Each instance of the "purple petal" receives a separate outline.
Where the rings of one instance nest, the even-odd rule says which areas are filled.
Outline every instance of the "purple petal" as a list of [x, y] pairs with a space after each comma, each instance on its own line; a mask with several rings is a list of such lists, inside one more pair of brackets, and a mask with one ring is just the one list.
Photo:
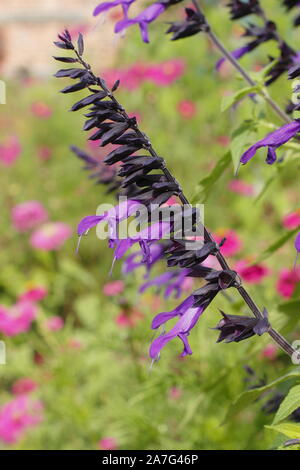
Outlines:
[[[300, 121], [298, 120], [285, 125], [273, 132], [269, 134], [264, 138], [256, 143], [247, 150], [242, 156], [240, 160], [243, 164], [247, 163], [255, 154], [258, 149], [266, 146], [276, 148], [284, 144], [296, 135], [300, 130]], [[269, 149], [268, 154], [267, 160], [269, 164], [268, 158], [273, 164], [274, 157], [276, 157], [276, 153]]]
[[298, 253], [300, 253], [300, 232], [299, 232], [296, 237], [295, 241], [294, 245], [295, 243], [295, 248]]
[[275, 162], [277, 158], [276, 152], [274, 148], [270, 147], [268, 147], [268, 151], [266, 160], [267, 164], [271, 164], [275, 163]]
[[104, 2], [100, 4], [94, 9], [93, 16], [96, 16], [101, 13], [109, 10], [112, 8], [117, 6], [121, 4], [125, 15], [127, 14], [129, 7], [135, 0], [113, 0], [115, 1], [108, 2]]
[[132, 25], [138, 23], [138, 21], [134, 19], [123, 19], [115, 24], [114, 32], [117, 33], [121, 32], [122, 31]]
[[77, 231], [78, 235], [80, 236], [87, 232], [90, 228], [96, 225], [101, 221], [106, 219], [107, 215], [108, 214], [103, 214], [105, 215], [97, 216], [88, 216], [81, 220], [78, 226]]
[[177, 336], [182, 340], [184, 347], [182, 354], [181, 352], [181, 357], [185, 357], [186, 355], [190, 355], [192, 354], [192, 350], [189, 344], [187, 335], [185, 334], [181, 334]]
[[152, 329], [156, 329], [162, 325], [162, 324], [175, 317], [179, 315], [178, 314], [176, 311], [173, 311], [169, 312], [163, 312], [157, 315], [156, 316], [153, 320], [151, 326]]
[[148, 26], [146, 22], [140, 22], [139, 25], [143, 42], [145, 43], [149, 43]]
[[[231, 55], [235, 58], [238, 59], [240, 58], [251, 50], [251, 48], [247, 45], [245, 46], [243, 46], [235, 50], [231, 51]], [[219, 59], [215, 66], [216, 70], [219, 70], [226, 59], [225, 57], [221, 57], [223, 58]]]

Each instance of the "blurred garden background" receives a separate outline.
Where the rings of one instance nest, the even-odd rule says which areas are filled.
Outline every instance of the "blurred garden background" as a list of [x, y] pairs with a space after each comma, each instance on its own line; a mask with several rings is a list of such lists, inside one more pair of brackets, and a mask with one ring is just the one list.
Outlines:
[[[79, 31], [84, 34], [86, 54], [94, 69], [111, 84], [120, 77], [119, 100], [134, 115], [191, 199], [205, 203], [205, 223], [218, 241], [227, 236], [222, 250], [259, 305], [267, 307], [273, 325], [291, 341], [300, 339], [299, 314], [300, 266], [293, 270], [295, 251], [292, 237], [269, 251], [270, 246], [300, 225], [299, 194], [299, 149], [287, 146], [278, 152], [284, 159], [272, 167], [265, 164], [263, 151], [234, 177], [234, 167], [242, 152], [237, 142], [232, 146], [230, 137], [239, 123], [256, 115], [265, 125], [249, 137], [249, 145], [270, 131], [270, 124], [280, 125], [278, 120], [262, 102], [255, 106], [247, 99], [228, 111], [221, 112], [221, 101], [243, 86], [227, 62], [216, 72], [215, 65], [220, 56], [203, 34], [172, 43], [165, 34], [166, 22], [182, 16], [182, 5], [172, 8], [150, 30], [151, 44], [142, 44], [137, 26], [123, 36], [113, 35], [113, 24], [121, 13], [118, 6], [99, 19], [91, 16], [97, 0], [81, 2], [73, 0], [11, 1], [0, 0], [0, 78], [6, 83], [6, 104], [0, 104], [0, 183], [1, 187], [0, 280], [0, 338], [6, 345], [6, 364], [0, 365], [0, 449], [270, 449], [290, 437], [265, 427], [271, 425], [276, 410], [269, 401], [286, 393], [300, 378], [292, 377], [264, 390], [261, 397], [235, 409], [231, 406], [240, 394], [253, 387], [266, 385], [295, 369], [289, 358], [274, 345], [268, 335], [235, 344], [216, 344], [217, 332], [211, 329], [218, 323], [221, 309], [230, 314], [250, 314], [239, 297], [230, 291], [228, 297], [219, 296], [207, 310], [189, 337], [194, 354], [181, 359], [179, 341], [172, 341], [163, 351], [160, 360], [152, 366], [147, 352], [153, 335], [150, 327], [153, 316], [176, 306], [179, 300], [165, 297], [153, 287], [139, 294], [139, 287], [144, 281], [145, 270], [141, 268], [127, 275], [123, 274], [122, 261], [115, 264], [111, 278], [112, 250], [92, 232], [82, 240], [78, 256], [76, 226], [85, 215], [94, 214], [98, 205], [115, 200], [82, 169], [83, 164], [69, 149], [74, 144], [100, 160], [108, 153], [93, 142], [87, 143], [81, 113], [69, 113], [75, 97], [58, 93], [67, 84], [52, 77], [58, 68], [52, 56], [58, 54], [52, 43], [66, 26], [75, 39]], [[230, 50], [243, 43], [241, 22], [230, 23], [224, 1], [203, 0], [210, 22]], [[299, 43], [299, 31], [290, 28], [291, 15], [286, 14], [277, 0], [268, 0], [264, 5], [291, 44]], [[242, 60], [248, 70], [258, 73], [276, 51], [274, 44], [269, 42]], [[269, 91], [283, 108], [290, 98], [291, 86], [284, 76]], [[213, 186], [205, 179], [221, 160], [221, 170]], [[202, 284], [191, 280], [183, 285], [183, 297]], [[164, 272], [163, 262], [151, 275]]]

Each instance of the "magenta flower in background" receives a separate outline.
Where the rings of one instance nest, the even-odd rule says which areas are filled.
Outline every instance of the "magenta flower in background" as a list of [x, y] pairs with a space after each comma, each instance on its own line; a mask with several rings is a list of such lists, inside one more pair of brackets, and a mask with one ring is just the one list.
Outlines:
[[281, 146], [287, 142], [297, 134], [300, 130], [300, 120], [297, 120], [287, 124], [273, 132], [269, 134], [264, 138], [253, 145], [243, 154], [240, 160], [241, 164], [245, 164], [256, 154], [257, 150], [263, 147], [268, 147], [266, 162], [269, 164], [273, 164], [276, 160], [276, 149]]
[[113, 437], [103, 437], [98, 443], [98, 448], [102, 450], [116, 450], [118, 449], [118, 445], [117, 440]]
[[50, 118], [53, 113], [52, 109], [45, 103], [41, 101], [37, 101], [37, 102], [32, 103], [31, 107], [31, 111], [34, 116], [38, 118], [45, 119], [46, 119]]
[[219, 229], [215, 232], [214, 237], [215, 239], [218, 244], [222, 241], [222, 239], [226, 238], [226, 240], [220, 249], [221, 253], [225, 256], [234, 256], [242, 247], [242, 243], [236, 232], [234, 230], [226, 229]]
[[164, 4], [158, 2], [151, 5], [144, 10], [134, 18], [130, 19], [126, 18], [116, 23], [115, 28], [115, 33], [121, 32], [125, 29], [132, 25], [137, 24], [139, 25], [143, 41], [146, 43], [149, 43], [148, 28], [148, 24], [152, 22], [162, 14], [165, 10], [167, 6]]
[[29, 377], [23, 377], [14, 382], [13, 386], [12, 387], [12, 393], [15, 395], [22, 395], [30, 393], [34, 391], [38, 388], [38, 383], [33, 380]]
[[194, 117], [196, 115], [197, 111], [197, 107], [195, 103], [189, 100], [183, 100], [178, 103], [177, 108], [178, 111], [181, 116], [186, 119], [190, 119]]
[[234, 269], [235, 269], [244, 281], [253, 284], [259, 284], [263, 279], [265, 277], [269, 274], [269, 270], [264, 264], [260, 263], [255, 264], [251, 265], [247, 260], [239, 260], [235, 265]]
[[50, 330], [51, 331], [56, 331], [61, 330], [64, 326], [64, 322], [62, 318], [58, 316], [53, 316], [47, 320], [45, 324], [46, 329]]
[[176, 59], [171, 59], [158, 64], [148, 65], [145, 66], [144, 75], [144, 79], [151, 81], [157, 85], [162, 86], [168, 86], [182, 76], [185, 70], [186, 66], [184, 60], [179, 58], [174, 58]]
[[38, 225], [44, 222], [48, 219], [48, 214], [45, 208], [40, 202], [36, 201], [27, 201], [17, 205], [12, 209], [11, 216], [12, 222], [16, 230], [20, 232], [25, 232], [30, 230], [34, 228]]
[[26, 301], [17, 302], [14, 306], [8, 308], [0, 304], [0, 332], [7, 336], [15, 336], [21, 333], [26, 332], [30, 329], [31, 325], [35, 318], [37, 314], [37, 308], [35, 304], [31, 302]]
[[70, 226], [64, 223], [60, 222], [50, 222], [45, 224], [32, 233], [30, 240], [31, 247], [44, 251], [59, 250], [68, 238], [70, 238], [72, 234], [72, 230]]
[[42, 411], [43, 407], [41, 401], [34, 401], [25, 395], [20, 395], [4, 405], [0, 409], [0, 439], [7, 444], [13, 444], [19, 441], [28, 430], [33, 427], [38, 425], [43, 420]]
[[49, 147], [43, 146], [38, 149], [38, 153], [37, 153], [40, 160], [45, 161], [49, 160], [51, 157], [53, 153], [52, 149]]
[[125, 285], [124, 281], [120, 280], [116, 280], [116, 281], [109, 282], [103, 285], [103, 292], [105, 296], [113, 296], [121, 294], [124, 291]]
[[138, 310], [136, 309], [132, 309], [128, 311], [127, 310], [123, 310], [115, 319], [115, 323], [120, 327], [125, 328], [132, 328], [144, 317], [142, 313]]
[[269, 360], [269, 361], [273, 361], [277, 359], [278, 355], [278, 348], [275, 344], [271, 343], [270, 343], [263, 349], [262, 353], [262, 357]]
[[174, 386], [169, 389], [169, 391], [168, 395], [171, 400], [177, 400], [181, 398], [183, 393], [182, 390], [178, 387]]
[[7, 138], [5, 143], [0, 145], [0, 160], [4, 166], [8, 167], [12, 166], [21, 153], [21, 146], [19, 140], [16, 136], [9, 136], [11, 137]]
[[19, 296], [18, 301], [24, 301], [37, 302], [43, 299], [47, 296], [48, 292], [46, 288], [42, 286], [37, 286], [27, 289], [24, 293]]
[[282, 222], [284, 227], [290, 230], [292, 230], [298, 227], [300, 227], [300, 209], [297, 209], [297, 210], [291, 213], [284, 216]]
[[238, 179], [234, 179], [230, 181], [228, 186], [229, 190], [235, 193], [249, 197], [253, 196], [254, 194], [254, 187], [250, 184]]
[[277, 285], [277, 290], [280, 295], [285, 298], [291, 298], [297, 286], [300, 282], [300, 267], [296, 267], [295, 269], [287, 270], [289, 269], [284, 269], [280, 271], [279, 280], [278, 278]]

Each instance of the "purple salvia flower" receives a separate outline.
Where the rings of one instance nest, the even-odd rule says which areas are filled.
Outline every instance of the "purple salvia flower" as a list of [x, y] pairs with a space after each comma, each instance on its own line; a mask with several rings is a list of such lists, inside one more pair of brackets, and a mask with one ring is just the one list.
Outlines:
[[273, 132], [269, 134], [264, 138], [253, 145], [243, 154], [240, 160], [241, 164], [246, 164], [256, 153], [257, 150], [262, 147], [268, 147], [268, 151], [266, 161], [269, 164], [273, 164], [276, 160], [276, 149], [281, 146], [287, 142], [297, 134], [300, 130], [300, 120], [297, 120], [287, 124]]
[[181, 269], [183, 270], [168, 271], [150, 280], [145, 283], [140, 287], [139, 292], [142, 293], [148, 288], [153, 286], [157, 286], [158, 288], [163, 287], [165, 288], [165, 292], [164, 297], [169, 298], [174, 292], [175, 298], [179, 298], [182, 292], [182, 285], [184, 280], [191, 270], [188, 269]]
[[190, 330], [194, 327], [205, 308], [205, 306], [193, 307], [194, 301], [193, 294], [186, 299], [180, 305], [170, 312], [165, 312], [161, 313], [154, 318], [152, 322], [152, 329], [156, 329], [170, 319], [179, 316], [180, 318], [173, 328], [168, 332], [160, 336], [153, 341], [150, 347], [149, 354], [152, 359], [157, 359], [161, 350], [168, 342], [177, 337], [183, 342], [184, 348], [181, 356], [183, 357], [193, 353], [188, 342], [188, 337]]
[[143, 263], [147, 263], [151, 262], [151, 254], [150, 247], [153, 242], [161, 240], [165, 235], [169, 235], [171, 230], [169, 222], [157, 222], [147, 227], [136, 234], [135, 236], [126, 238], [125, 239], [111, 238], [110, 243], [110, 247], [115, 247], [114, 260], [121, 258], [137, 241], [140, 245], [143, 256]]
[[148, 278], [151, 269], [154, 264], [158, 261], [162, 259], [165, 248], [164, 244], [160, 243], [152, 243], [149, 248], [150, 254], [150, 258], [145, 265], [143, 261], [143, 252], [140, 250], [136, 252], [131, 254], [124, 260], [122, 270], [123, 274], [127, 274], [142, 266], [146, 266], [146, 273], [144, 278]]
[[[242, 57], [253, 49], [251, 46], [251, 43], [232, 51], [231, 50], [231, 55], [236, 59], [238, 59]], [[219, 70], [224, 62], [226, 61], [226, 58], [225, 57], [221, 57], [216, 64], [216, 70]]]
[[296, 266], [296, 264], [299, 256], [300, 250], [300, 232], [299, 232], [296, 237], [294, 244], [295, 248], [297, 253], [294, 265], [294, 269]]
[[105, 2], [101, 3], [94, 9], [93, 16], [96, 16], [113, 8], [117, 6], [121, 5], [123, 9], [124, 16], [127, 17], [128, 10], [130, 6], [135, 0], [113, 0], [115, 1]]
[[96, 215], [88, 216], [81, 220], [78, 226], [77, 232], [79, 236], [83, 235], [91, 228], [101, 222], [107, 221], [112, 229], [115, 228], [115, 224], [117, 224], [121, 221], [129, 217], [135, 213], [140, 206], [139, 202], [132, 200], [126, 200], [109, 210], [103, 214], [98, 216]]
[[148, 29], [148, 24], [152, 22], [166, 10], [168, 4], [159, 3], [159, 2], [151, 5], [144, 10], [134, 18], [130, 19], [126, 18], [118, 22], [115, 26], [115, 32], [117, 33], [122, 31], [130, 26], [134, 24], [138, 24], [140, 28], [143, 41], [147, 44], [149, 42]]

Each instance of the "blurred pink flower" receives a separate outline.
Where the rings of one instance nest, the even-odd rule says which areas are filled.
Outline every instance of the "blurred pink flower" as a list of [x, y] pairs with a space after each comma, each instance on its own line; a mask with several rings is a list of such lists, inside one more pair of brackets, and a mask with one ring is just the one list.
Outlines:
[[147, 80], [161, 86], [166, 86], [172, 83], [184, 73], [185, 67], [185, 62], [181, 59], [173, 59], [157, 64], [145, 64], [141, 62], [136, 63], [127, 68], [121, 69], [108, 69], [101, 73], [110, 88], [118, 80], [120, 80], [120, 86], [132, 91], [138, 88], [143, 82]]
[[194, 285], [194, 278], [190, 277], [185, 277], [181, 285], [182, 290], [184, 291], [188, 291], [192, 289]]
[[153, 82], [158, 85], [162, 85], [166, 86], [172, 83], [182, 76], [186, 68], [185, 63], [182, 59], [173, 59], [166, 61], [156, 65], [151, 65], [146, 67], [146, 70], [144, 75], [145, 79], [149, 80]]
[[12, 223], [16, 229], [20, 232], [25, 232], [31, 229], [44, 222], [48, 219], [48, 214], [45, 208], [40, 202], [36, 201], [27, 201], [17, 205], [13, 207], [11, 214]]
[[45, 325], [48, 330], [53, 331], [57, 331], [63, 328], [64, 324], [64, 322], [62, 318], [58, 316], [53, 316], [47, 320]]
[[261, 263], [251, 265], [251, 260], [240, 260], [236, 263], [234, 268], [243, 280], [249, 283], [256, 284], [261, 282], [263, 278], [269, 274], [269, 270], [266, 266]]
[[46, 297], [48, 293], [47, 289], [42, 286], [38, 286], [27, 289], [24, 293], [19, 296], [18, 300], [21, 301], [30, 301], [32, 302], [39, 301]]
[[229, 190], [235, 193], [240, 194], [246, 196], [253, 196], [254, 192], [254, 189], [252, 185], [241, 180], [237, 179], [234, 179], [230, 181], [228, 186]]
[[217, 138], [217, 143], [222, 146], [225, 147], [229, 146], [230, 142], [230, 138], [227, 136], [220, 136], [218, 137]]
[[284, 216], [282, 222], [284, 227], [290, 230], [300, 227], [300, 209], [297, 209], [297, 210], [291, 213]]
[[132, 311], [123, 311], [116, 317], [115, 322], [118, 326], [127, 328], [131, 328], [135, 326], [138, 322], [140, 320], [143, 318], [143, 314], [134, 308]]
[[74, 338], [70, 338], [68, 342], [69, 347], [72, 349], [81, 349], [83, 347], [82, 343], [78, 340]]
[[180, 101], [177, 106], [177, 109], [180, 115], [184, 118], [188, 119], [192, 118], [196, 115], [197, 111], [197, 108], [195, 103], [191, 101], [187, 100], [182, 100], [184, 101]]
[[263, 349], [262, 353], [262, 357], [263, 357], [271, 361], [275, 360], [278, 356], [278, 347], [274, 344], [270, 343]]
[[0, 160], [4, 166], [8, 167], [13, 165], [17, 158], [20, 156], [21, 152], [21, 146], [19, 140], [16, 136], [11, 136], [7, 138], [5, 143], [0, 145]]
[[46, 161], [50, 159], [53, 153], [52, 149], [49, 147], [45, 146], [38, 148], [38, 156], [40, 160]]
[[220, 243], [223, 238], [227, 238], [220, 250], [223, 255], [226, 256], [234, 256], [241, 249], [242, 245], [242, 243], [235, 231], [230, 229], [219, 229], [215, 232], [214, 237], [218, 244], [219, 243]]
[[42, 405], [40, 401], [32, 401], [27, 395], [20, 395], [4, 405], [0, 409], [0, 439], [7, 444], [13, 444], [20, 440], [28, 429], [37, 425], [42, 421]]
[[119, 447], [118, 446], [117, 440], [113, 437], [103, 437], [98, 443], [98, 445], [99, 449], [104, 450], [115, 450]]
[[0, 332], [7, 336], [14, 336], [24, 332], [26, 332], [30, 329], [31, 325], [37, 314], [37, 309], [34, 303], [30, 302], [18, 302], [10, 308], [0, 305]]
[[12, 387], [12, 393], [15, 395], [21, 395], [29, 393], [37, 389], [38, 385], [35, 381], [28, 377], [23, 377], [25, 378], [21, 378], [14, 382], [13, 386]]
[[182, 390], [178, 387], [174, 386], [169, 389], [169, 393], [168, 394], [170, 399], [175, 400], [177, 400], [181, 398], [182, 396]]
[[37, 102], [32, 103], [31, 108], [31, 112], [37, 117], [42, 119], [46, 119], [50, 118], [53, 112], [51, 108], [45, 103], [41, 101], [37, 101]]
[[109, 296], [113, 296], [121, 294], [124, 290], [125, 286], [124, 281], [120, 280], [115, 280], [117, 281], [113, 281], [106, 283], [103, 287], [103, 291], [104, 295]]
[[87, 33], [89, 29], [89, 25], [87, 24], [78, 24], [80, 25], [76, 25], [68, 29], [69, 32], [71, 36], [75, 41], [80, 33], [85, 34]]
[[43, 225], [38, 229], [32, 233], [30, 240], [32, 247], [45, 251], [58, 250], [64, 244], [66, 240], [70, 238], [72, 234], [72, 230], [70, 226], [64, 223], [60, 222], [52, 222]]
[[284, 269], [280, 271], [279, 280], [278, 278], [277, 285], [277, 290], [280, 295], [285, 298], [291, 298], [296, 288], [298, 283], [300, 283], [300, 267], [296, 267], [295, 269], [287, 270], [289, 269]]

